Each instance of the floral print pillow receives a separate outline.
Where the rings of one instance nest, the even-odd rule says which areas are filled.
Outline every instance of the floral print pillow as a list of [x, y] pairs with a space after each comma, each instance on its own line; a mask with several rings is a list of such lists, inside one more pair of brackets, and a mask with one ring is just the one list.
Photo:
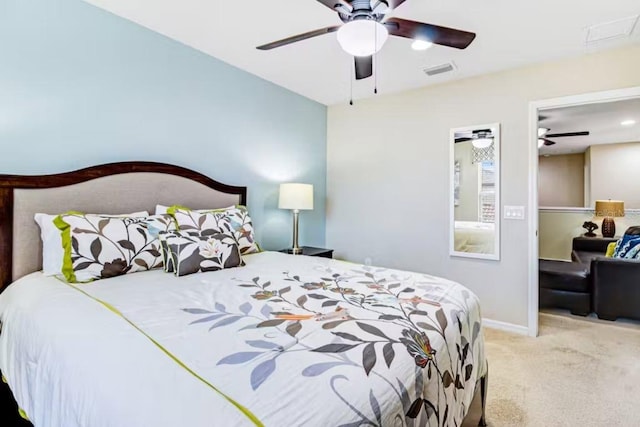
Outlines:
[[206, 235], [198, 235], [179, 233], [170, 233], [165, 236], [168, 252], [171, 259], [168, 263], [170, 263], [176, 276], [182, 276], [200, 272], [215, 271], [244, 265], [237, 242], [233, 235], [218, 233]]
[[160, 233], [175, 230], [175, 223], [169, 214], [144, 217], [109, 218], [92, 216], [77, 212], [70, 212], [57, 216], [53, 223], [61, 230], [64, 255], [62, 273], [68, 282], [79, 283], [157, 268], [163, 265], [162, 253], [158, 237]]
[[162, 257], [163, 259], [164, 271], [170, 273], [175, 271], [174, 261], [167, 243], [167, 238], [172, 237], [185, 235], [194, 236], [199, 236], [200, 232], [196, 231], [182, 232], [175, 230], [176, 231], [161, 232], [158, 237], [160, 244]]
[[167, 238], [175, 236], [180, 236], [180, 232], [176, 231], [172, 231], [160, 233], [158, 238], [160, 243], [161, 253], [163, 261], [164, 271], [170, 273], [175, 271], [175, 267], [173, 261], [167, 242]]
[[242, 255], [260, 252], [260, 248], [255, 241], [254, 232], [251, 219], [249, 215], [246, 207], [239, 205], [235, 207], [205, 212], [201, 211], [195, 211], [188, 208], [177, 206], [172, 206], [167, 212], [173, 215], [180, 231], [198, 231], [203, 235], [209, 235], [217, 233], [233, 234], [238, 244]]

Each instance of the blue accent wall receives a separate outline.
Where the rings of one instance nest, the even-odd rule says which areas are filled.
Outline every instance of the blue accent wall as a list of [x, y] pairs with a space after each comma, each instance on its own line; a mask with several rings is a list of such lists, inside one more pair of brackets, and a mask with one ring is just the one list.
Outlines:
[[109, 162], [136, 160], [166, 162], [194, 169], [224, 183], [248, 186], [248, 205], [256, 226], [258, 241], [269, 250], [291, 245], [291, 218], [289, 212], [277, 210], [278, 185], [281, 181], [313, 183], [315, 191], [315, 210], [301, 215], [301, 244], [323, 246], [325, 241], [326, 107], [138, 25], [78, 0], [0, 0], [0, 173], [23, 174], [56, 173]]

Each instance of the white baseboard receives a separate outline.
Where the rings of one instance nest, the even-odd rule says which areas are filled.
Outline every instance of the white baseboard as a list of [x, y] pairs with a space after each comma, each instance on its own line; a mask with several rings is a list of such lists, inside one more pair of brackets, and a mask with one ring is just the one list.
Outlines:
[[522, 335], [529, 335], [529, 329], [525, 326], [518, 325], [510, 323], [489, 319], [483, 317], [482, 322], [484, 327], [490, 328], [503, 331], [510, 332]]

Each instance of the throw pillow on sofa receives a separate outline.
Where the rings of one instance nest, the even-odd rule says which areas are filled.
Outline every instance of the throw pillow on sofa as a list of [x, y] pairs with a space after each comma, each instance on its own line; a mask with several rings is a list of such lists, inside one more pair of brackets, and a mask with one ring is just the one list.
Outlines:
[[626, 234], [617, 242], [613, 257], [613, 258], [624, 259], [640, 259], [640, 235], [634, 234]]
[[611, 258], [614, 256], [616, 248], [618, 244], [618, 241], [614, 242], [612, 242], [608, 244], [606, 252], [605, 257], [610, 258]]

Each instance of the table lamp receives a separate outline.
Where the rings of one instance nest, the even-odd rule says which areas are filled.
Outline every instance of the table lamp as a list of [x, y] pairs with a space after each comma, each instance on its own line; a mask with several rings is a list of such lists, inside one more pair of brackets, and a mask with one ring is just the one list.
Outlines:
[[601, 229], [603, 237], [614, 238], [616, 230], [615, 227], [614, 217], [625, 217], [624, 203], [623, 201], [609, 200], [597, 200], [595, 203], [595, 213], [596, 217], [604, 217]]
[[299, 216], [300, 210], [313, 210], [313, 185], [309, 184], [293, 183], [285, 183], [280, 185], [279, 198], [279, 208], [293, 210], [293, 246], [291, 252], [293, 254], [301, 254], [303, 249], [298, 246], [298, 232]]

